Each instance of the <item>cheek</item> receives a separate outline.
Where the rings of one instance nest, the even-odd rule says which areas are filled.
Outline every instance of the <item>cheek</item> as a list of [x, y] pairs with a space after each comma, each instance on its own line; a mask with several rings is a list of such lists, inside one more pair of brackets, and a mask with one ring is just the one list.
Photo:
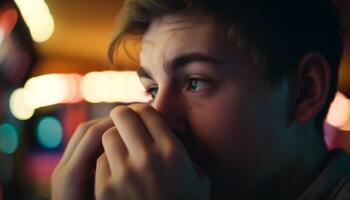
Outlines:
[[[216, 158], [222, 160], [245, 160], [248, 158], [254, 160], [254, 157], [262, 155], [258, 152], [265, 150], [269, 147], [273, 148], [276, 144], [279, 130], [276, 127], [276, 123], [280, 123], [271, 111], [265, 109], [268, 105], [254, 101], [250, 101], [241, 97], [233, 95], [225, 98], [219, 98], [210, 103], [206, 103], [205, 106], [193, 106], [190, 122], [193, 133], [197, 139], [201, 142], [210, 153], [215, 155]], [[271, 149], [271, 151], [275, 151], [275, 149]]]
[[210, 145], [211, 147], [218, 146], [224, 147], [226, 142], [232, 144], [232, 140], [235, 140], [235, 131], [242, 129], [243, 124], [237, 123], [239, 121], [241, 109], [244, 105], [239, 100], [239, 98], [231, 96], [231, 98], [219, 98], [213, 99], [205, 103], [200, 106], [198, 104], [192, 105], [190, 119], [191, 128], [197, 139], [201, 140], [201, 142]]

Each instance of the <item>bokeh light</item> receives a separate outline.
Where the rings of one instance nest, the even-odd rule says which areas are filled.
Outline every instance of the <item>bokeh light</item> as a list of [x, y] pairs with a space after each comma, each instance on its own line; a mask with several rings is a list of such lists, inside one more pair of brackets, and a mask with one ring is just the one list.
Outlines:
[[114, 71], [104, 71], [102, 72], [90, 72], [84, 76], [77, 74], [49, 74], [33, 77], [31, 78], [25, 83], [24, 88], [20, 88], [14, 91], [11, 96], [10, 103], [11, 111], [15, 117], [22, 120], [26, 120], [32, 117], [36, 109], [47, 106], [63, 103], [76, 103], [82, 100], [92, 103], [98, 103], [105, 102], [109, 103], [114, 102], [122, 102], [126, 103], [133, 102], [148, 102], [150, 98], [146, 93], [135, 71], [122, 72]]
[[4, 124], [0, 125], [0, 149], [3, 153], [7, 154], [11, 154], [15, 152], [18, 146], [19, 140], [18, 134], [14, 126], [10, 124]]
[[12, 114], [18, 119], [22, 120], [26, 120], [32, 117], [34, 113], [34, 109], [28, 102], [26, 98], [28, 95], [24, 94], [27, 92], [22, 88], [18, 88], [20, 89], [17, 89], [11, 94], [9, 102], [10, 109]]
[[36, 131], [36, 135], [39, 142], [43, 147], [50, 149], [58, 147], [61, 144], [63, 135], [62, 131], [62, 127], [60, 122], [57, 118], [50, 116], [46, 116], [41, 119], [38, 123]]
[[39, 42], [43, 42], [50, 38], [54, 30], [54, 23], [53, 18], [51, 14], [47, 5], [44, 0], [14, 0], [17, 5], [30, 31], [32, 37], [34, 41]]
[[137, 72], [130, 72], [105, 71], [103, 72], [93, 72], [89, 73], [82, 79], [81, 86], [81, 92], [86, 101], [93, 103], [106, 102], [145, 102], [149, 101], [149, 97], [145, 95], [143, 86], [141, 84], [136, 73]]
[[335, 97], [335, 98], [331, 104], [326, 120], [329, 124], [335, 127], [341, 127], [348, 119], [349, 114], [350, 110], [350, 106], [347, 99], [342, 93], [338, 92], [337, 93]]
[[5, 36], [9, 35], [12, 31], [17, 22], [18, 18], [18, 16], [17, 12], [15, 8], [9, 7], [10, 8], [6, 8], [1, 14], [0, 21], [0, 25], [3, 29]]
[[[350, 111], [348, 114], [348, 117], [346, 121], [340, 128], [341, 130], [346, 131], [350, 131]], [[350, 100], [348, 100], [348, 104], [350, 108]]]
[[1, 45], [5, 38], [5, 32], [3, 28], [3, 27], [0, 26], [0, 45]]
[[81, 75], [77, 74], [65, 74], [63, 75], [66, 81], [66, 83], [68, 87], [67, 93], [63, 102], [61, 103], [76, 103], [82, 100], [83, 99], [81, 94], [80, 91], [80, 84], [82, 77]]
[[124, 102], [145, 102], [150, 101], [149, 96], [145, 95], [145, 90], [140, 81], [136, 72], [121, 72], [109, 71], [111, 72], [106, 72], [111, 76], [110, 80], [111, 80], [110, 84], [112, 88], [110, 96], [110, 101], [115, 102], [115, 101]]
[[64, 76], [59, 74], [47, 74], [49, 75], [44, 75], [32, 78], [27, 81], [24, 87], [26, 91], [27, 97], [26, 95], [27, 100], [31, 106], [35, 109], [41, 107], [52, 105], [60, 103], [64, 101], [67, 95], [69, 88], [69, 86]]
[[90, 72], [83, 77], [81, 84], [81, 92], [83, 96], [88, 102], [95, 103], [102, 102], [109, 97], [108, 96], [110, 90], [110, 86], [108, 83], [107, 77], [102, 73], [98, 72]]

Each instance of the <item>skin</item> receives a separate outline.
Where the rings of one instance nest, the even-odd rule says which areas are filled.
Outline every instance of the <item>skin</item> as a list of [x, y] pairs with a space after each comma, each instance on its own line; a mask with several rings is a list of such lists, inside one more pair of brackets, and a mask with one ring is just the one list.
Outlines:
[[119, 106], [112, 110], [109, 117], [82, 124], [74, 134], [60, 162], [53, 173], [52, 180], [53, 199], [88, 199], [87, 191], [90, 184], [94, 185], [95, 199], [210, 199], [234, 198], [239, 199], [296, 199], [307, 187], [320, 171], [320, 163], [328, 156], [322, 139], [314, 128], [313, 119], [322, 107], [328, 93], [329, 75], [328, 64], [320, 54], [313, 52], [306, 54], [297, 67], [295, 75], [284, 78], [278, 86], [272, 87], [263, 75], [261, 67], [253, 62], [250, 57], [234, 47], [231, 40], [226, 36], [224, 28], [208, 17], [201, 15], [188, 15], [179, 13], [158, 18], [153, 21], [143, 37], [140, 57], [141, 65], [139, 72], [140, 79], [145, 88], [154, 98], [149, 105], [136, 104], [128, 106]]

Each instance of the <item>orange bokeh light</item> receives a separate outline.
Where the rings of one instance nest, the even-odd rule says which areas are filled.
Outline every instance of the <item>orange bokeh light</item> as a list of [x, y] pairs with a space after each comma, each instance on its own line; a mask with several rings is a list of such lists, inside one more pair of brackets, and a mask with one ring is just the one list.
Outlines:
[[[348, 117], [346, 121], [340, 128], [341, 130], [346, 131], [350, 131], [350, 111], [348, 114]], [[348, 100], [348, 103], [350, 107], [350, 100]]]
[[344, 125], [348, 120], [350, 111], [350, 105], [348, 100], [342, 93], [338, 92], [337, 93], [331, 105], [328, 113], [326, 121], [330, 124], [335, 127], [340, 127]]
[[6, 35], [10, 34], [17, 22], [18, 18], [17, 12], [16, 9], [12, 8], [7, 8], [4, 10], [0, 11], [1, 15], [0, 16], [0, 27], [2, 27]]

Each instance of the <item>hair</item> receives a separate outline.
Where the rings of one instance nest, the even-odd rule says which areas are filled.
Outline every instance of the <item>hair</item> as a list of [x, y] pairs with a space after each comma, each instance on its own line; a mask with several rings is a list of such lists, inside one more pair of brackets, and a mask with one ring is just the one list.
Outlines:
[[115, 51], [126, 39], [136, 36], [142, 36], [147, 30], [152, 21], [157, 18], [170, 14], [181, 13], [195, 13], [208, 15], [220, 23], [227, 26], [228, 34], [232, 40], [232, 45], [253, 57], [255, 62], [263, 67], [265, 75], [272, 85], [277, 85], [285, 77], [294, 73], [296, 67], [304, 55], [309, 52], [318, 52], [327, 60], [330, 67], [331, 78], [330, 85], [330, 91], [323, 108], [316, 116], [315, 123], [318, 130], [322, 133], [324, 120], [337, 89], [338, 71], [343, 51], [343, 32], [342, 23], [339, 12], [330, 0], [214, 0], [127, 0], [119, 17], [119, 26], [112, 39], [108, 52], [108, 61], [112, 65]]

